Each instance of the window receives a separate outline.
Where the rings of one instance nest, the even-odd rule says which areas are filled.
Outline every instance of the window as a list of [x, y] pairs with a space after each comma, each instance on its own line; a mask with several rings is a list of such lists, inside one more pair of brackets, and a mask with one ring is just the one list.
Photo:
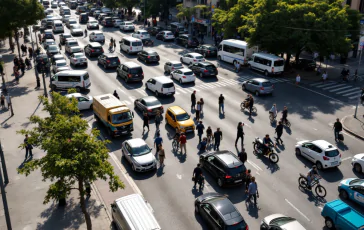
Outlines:
[[79, 97], [78, 100], [80, 102], [87, 101], [89, 100], [83, 97]]
[[68, 76], [64, 76], [60, 75], [62, 76], [58, 76], [58, 81], [64, 82], [68, 81]]
[[312, 145], [311, 150], [312, 150], [318, 153], [321, 153], [322, 151], [320, 148], [314, 145]]
[[218, 48], [219, 51], [222, 51], [222, 45], [219, 45]]
[[337, 149], [333, 149], [335, 150], [325, 151], [325, 156], [330, 157], [334, 157], [339, 155], [340, 154], [338, 150]]
[[80, 82], [80, 76], [69, 76], [68, 79], [69, 82]]
[[161, 86], [164, 88], [170, 88], [174, 87], [174, 84], [172, 83], [166, 83]]
[[83, 76], [84, 80], [88, 80], [89, 78], [89, 74], [87, 73]]
[[142, 46], [142, 42], [132, 42], [132, 46]]
[[282, 60], [275, 60], [274, 62], [274, 66], [277, 67], [284, 66], [284, 61]]
[[125, 41], [123, 43], [127, 46], [131, 45], [129, 44], [131, 43], [127, 40], [123, 40]]
[[115, 124], [119, 124], [132, 120], [132, 115], [130, 111], [126, 112], [125, 112], [118, 114], [116, 114], [112, 115], [112, 123]]
[[224, 167], [222, 163], [216, 158], [213, 160], [213, 164], [218, 168], [222, 170]]
[[137, 68], [134, 68], [130, 69], [130, 73], [133, 74], [142, 74], [143, 72], [141, 67]]
[[168, 111], [167, 113], [171, 118], [171, 119], [175, 120], [174, 116], [171, 111]]
[[[245, 54], [245, 49], [232, 46], [224, 44], [223, 46], [223, 50], [230, 53], [241, 56], [244, 56]], [[219, 49], [220, 51], [220, 48]]]

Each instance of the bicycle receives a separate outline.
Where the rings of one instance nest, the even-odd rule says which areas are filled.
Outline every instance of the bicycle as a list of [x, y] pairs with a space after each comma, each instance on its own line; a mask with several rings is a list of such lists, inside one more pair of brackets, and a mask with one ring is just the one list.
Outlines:
[[[316, 196], [321, 197], [319, 198], [324, 198], [326, 195], [326, 190], [321, 184], [320, 186], [319, 180], [322, 178], [320, 177], [315, 177], [313, 181], [312, 181], [310, 186], [312, 190], [314, 186], [316, 186], [315, 190]], [[306, 176], [300, 173], [300, 176], [298, 180], [299, 184], [299, 187], [304, 188], [302, 189], [308, 190], [309, 188], [308, 181]]]
[[283, 125], [289, 128], [290, 128], [291, 124], [288, 120], [289, 119], [285, 119], [285, 121], [282, 117], [281, 121]]
[[275, 114], [273, 112], [269, 112], [269, 118], [271, 122], [277, 121], [276, 120], [277, 115], [273, 115]]
[[[240, 106], [241, 108], [241, 110], [246, 110], [247, 108], [248, 112], [250, 110], [249, 106], [246, 106], [248, 105], [244, 102], [246, 101], [242, 102]], [[254, 105], [252, 108], [252, 112], [255, 113], [257, 113], [257, 109]]]
[[179, 147], [179, 141], [178, 143], [177, 139], [174, 139], [172, 143], [172, 147], [174, 151], [178, 151]]

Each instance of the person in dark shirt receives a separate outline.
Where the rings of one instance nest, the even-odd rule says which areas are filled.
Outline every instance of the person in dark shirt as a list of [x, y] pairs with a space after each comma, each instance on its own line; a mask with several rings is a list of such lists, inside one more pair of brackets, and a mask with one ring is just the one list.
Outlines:
[[275, 133], [277, 133], [277, 136], [276, 139], [278, 145], [280, 140], [281, 144], [283, 144], [283, 142], [281, 138], [281, 137], [283, 133], [283, 126], [282, 121], [279, 121], [279, 123], [277, 127], [275, 129]]
[[223, 113], [224, 115], [224, 101], [225, 99], [222, 93], [219, 97], [218, 101], [219, 103], [219, 113]]
[[251, 94], [249, 96], [249, 117], [251, 117], [253, 106], [254, 104], [254, 100]]
[[191, 108], [195, 110], [196, 100], [196, 91], [193, 91], [192, 95], [191, 93]]
[[197, 126], [196, 127], [197, 132], [198, 130], [199, 142], [200, 143], [202, 138], [203, 132], [203, 131], [205, 128], [202, 121], [201, 120]]
[[242, 150], [239, 154], [238, 156], [241, 162], [244, 163], [247, 161], [247, 154], [244, 148], [242, 148]]
[[237, 135], [235, 143], [235, 146], [237, 146], [237, 143], [240, 138], [241, 138], [241, 144], [243, 147], [244, 143], [243, 145], [244, 141], [244, 135], [243, 128], [244, 124], [241, 122], [239, 122], [237, 128]]
[[201, 183], [198, 182], [200, 182], [202, 178], [202, 172], [201, 165], [202, 164], [198, 163], [196, 168], [194, 169], [193, 174], [194, 182], [194, 186], [195, 188], [197, 183], [198, 183], [200, 184], [200, 188], [201, 190]]
[[287, 106], [284, 106], [284, 108], [282, 112], [282, 120], [281, 118], [282, 122], [287, 122], [288, 111]]
[[263, 138], [263, 154], [265, 155], [267, 154], [269, 149], [269, 145], [271, 144], [275, 146], [272, 140], [270, 139], [269, 134], [265, 134], [267, 135]]
[[143, 135], [145, 131], [144, 128], [147, 127], [148, 129], [148, 133], [149, 131], [149, 117], [147, 113], [144, 113], [143, 118]]
[[214, 150], [219, 150], [220, 142], [223, 138], [222, 133], [220, 130], [220, 128], [217, 128], [217, 131], [214, 132], [214, 139], [215, 141], [214, 146]]
[[339, 132], [343, 131], [342, 130], [342, 125], [338, 117], [336, 121], [334, 124], [333, 129], [334, 129], [335, 141], [339, 140], [338, 139]]

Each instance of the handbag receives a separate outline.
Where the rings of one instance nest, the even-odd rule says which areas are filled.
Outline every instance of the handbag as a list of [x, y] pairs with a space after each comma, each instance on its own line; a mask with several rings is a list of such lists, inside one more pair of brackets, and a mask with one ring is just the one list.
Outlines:
[[195, 181], [195, 177], [192, 177], [192, 181]]

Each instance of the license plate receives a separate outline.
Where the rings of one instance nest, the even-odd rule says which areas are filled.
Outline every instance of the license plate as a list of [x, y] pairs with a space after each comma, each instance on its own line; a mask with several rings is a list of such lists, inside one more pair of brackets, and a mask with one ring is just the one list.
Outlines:
[[113, 62], [113, 64], [116, 64], [116, 62]]
[[125, 134], [127, 133], [127, 131], [123, 131], [120, 133]]
[[331, 165], [337, 165], [338, 163], [338, 161], [334, 161], [336, 162], [332, 162]]
[[234, 181], [234, 183], [238, 183], [243, 181], [241, 180], [243, 179]]

